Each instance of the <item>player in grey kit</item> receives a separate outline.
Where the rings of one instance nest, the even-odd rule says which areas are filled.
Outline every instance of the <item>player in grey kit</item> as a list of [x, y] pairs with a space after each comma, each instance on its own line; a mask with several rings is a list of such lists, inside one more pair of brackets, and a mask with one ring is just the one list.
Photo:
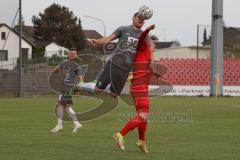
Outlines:
[[74, 127], [73, 132], [74, 132], [78, 131], [81, 126], [81, 125], [77, 119], [76, 115], [71, 106], [72, 106], [73, 103], [72, 98], [72, 94], [71, 92], [74, 87], [75, 76], [76, 77], [77, 75], [79, 79], [79, 83], [83, 83], [83, 76], [81, 68], [77, 62], [76, 63], [77, 57], [77, 53], [76, 49], [71, 49], [68, 55], [68, 59], [61, 62], [59, 66], [56, 67], [53, 71], [53, 73], [62, 70], [65, 76], [63, 82], [61, 90], [61, 94], [58, 98], [56, 102], [56, 111], [58, 119], [58, 123], [55, 128], [50, 131], [53, 132], [57, 132], [63, 129], [62, 121], [63, 117], [63, 109], [65, 109], [65, 110], [71, 118], [74, 124]]
[[[95, 91], [100, 91], [104, 90], [110, 83], [110, 93], [115, 97], [120, 95], [123, 88], [130, 72], [132, 68], [132, 65], [133, 59], [135, 55], [139, 37], [142, 32], [141, 28], [142, 28], [144, 24], [144, 20], [140, 17], [139, 18], [138, 13], [135, 13], [132, 20], [132, 25], [119, 27], [119, 28], [110, 35], [106, 37], [104, 37], [100, 39], [90, 39], [89, 41], [92, 45], [97, 44], [105, 44], [116, 39], [118, 39], [118, 46], [113, 53], [112, 56], [105, 65], [103, 70], [99, 76], [95, 87]], [[149, 37], [147, 37], [147, 41], [149, 42]]]

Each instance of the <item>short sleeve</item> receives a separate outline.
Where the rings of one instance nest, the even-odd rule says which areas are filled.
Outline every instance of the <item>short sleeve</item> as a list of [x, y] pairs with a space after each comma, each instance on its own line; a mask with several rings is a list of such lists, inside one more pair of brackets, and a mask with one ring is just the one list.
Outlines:
[[61, 68], [63, 68], [65, 65], [66, 61], [64, 60], [60, 62], [58, 66]]
[[120, 27], [116, 29], [113, 33], [116, 37], [117, 38], [119, 38], [120, 37], [122, 33], [123, 27]]
[[76, 70], [76, 72], [78, 75], [82, 75], [83, 74], [82, 67], [80, 66], [78, 66]]

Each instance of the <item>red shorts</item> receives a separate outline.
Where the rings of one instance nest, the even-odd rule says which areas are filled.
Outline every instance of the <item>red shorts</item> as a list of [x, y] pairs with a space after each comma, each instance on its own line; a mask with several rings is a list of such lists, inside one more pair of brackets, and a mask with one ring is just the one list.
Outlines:
[[143, 112], [148, 113], [149, 113], [149, 97], [135, 97], [133, 96], [135, 108], [137, 113]]
[[131, 94], [134, 100], [135, 110], [136, 108], [137, 113], [143, 112], [148, 113], [149, 113], [149, 103], [148, 90], [148, 86], [144, 85], [145, 86], [139, 86], [131, 87]]

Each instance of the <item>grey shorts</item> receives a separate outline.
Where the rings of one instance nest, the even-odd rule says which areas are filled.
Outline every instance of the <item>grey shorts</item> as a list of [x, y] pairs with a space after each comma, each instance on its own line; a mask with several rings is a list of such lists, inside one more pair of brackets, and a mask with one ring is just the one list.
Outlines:
[[62, 94], [58, 96], [57, 101], [62, 104], [65, 105], [69, 104], [70, 105], [74, 104], [73, 103], [72, 96], [68, 94]]
[[112, 65], [110, 61], [109, 60], [105, 66], [104, 65], [104, 69], [101, 73], [97, 80], [96, 86], [100, 89], [103, 90], [110, 84], [110, 91], [116, 95], [120, 95], [123, 89], [128, 77], [130, 71], [127, 71], [120, 68], [115, 65]]

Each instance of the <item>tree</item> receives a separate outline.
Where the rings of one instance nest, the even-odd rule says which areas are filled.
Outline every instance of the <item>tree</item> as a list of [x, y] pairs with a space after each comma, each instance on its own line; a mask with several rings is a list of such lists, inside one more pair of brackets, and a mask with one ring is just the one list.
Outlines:
[[203, 38], [203, 42], [206, 42], [208, 40], [207, 35], [207, 31], [205, 27], [204, 29]]
[[44, 42], [46, 44], [52, 42], [54, 42], [65, 47], [69, 48], [69, 49], [73, 47], [77, 48], [77, 50], [81, 50], [85, 48], [85, 40], [83, 30], [82, 32], [81, 20], [75, 16], [74, 16], [73, 12], [68, 9], [67, 7], [59, 5], [60, 4], [53, 3], [53, 4], [45, 9], [43, 13], [39, 13], [39, 16], [35, 16], [35, 14], [32, 18], [32, 20], [34, 27], [34, 37], [36, 40]]

